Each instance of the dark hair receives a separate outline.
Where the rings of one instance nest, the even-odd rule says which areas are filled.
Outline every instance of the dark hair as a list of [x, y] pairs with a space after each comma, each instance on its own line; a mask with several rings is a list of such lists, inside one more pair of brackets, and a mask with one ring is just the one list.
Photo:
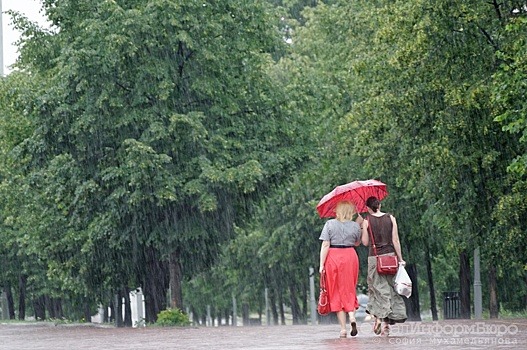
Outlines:
[[380, 205], [380, 202], [378, 198], [374, 196], [370, 197], [366, 200], [366, 206], [373, 210], [375, 212], [379, 209]]

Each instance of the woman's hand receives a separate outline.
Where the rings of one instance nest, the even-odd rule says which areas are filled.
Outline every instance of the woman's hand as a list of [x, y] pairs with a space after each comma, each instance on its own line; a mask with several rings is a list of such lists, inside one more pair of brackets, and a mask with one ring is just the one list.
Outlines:
[[355, 219], [355, 223], [356, 221], [359, 225], [363, 226], [362, 225], [364, 221], [364, 218], [359, 214], [361, 213], [357, 213], [357, 218]]
[[330, 245], [330, 241], [329, 240], [327, 241], [323, 241], [321, 245], [320, 256], [319, 268], [319, 272], [322, 272], [324, 269], [325, 263], [329, 249]]

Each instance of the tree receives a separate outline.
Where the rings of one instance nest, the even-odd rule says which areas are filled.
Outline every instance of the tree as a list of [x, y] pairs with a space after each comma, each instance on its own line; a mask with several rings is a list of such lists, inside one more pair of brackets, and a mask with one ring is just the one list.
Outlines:
[[[446, 2], [436, 2], [432, 8], [421, 2], [386, 3], [379, 7], [374, 22], [378, 28], [373, 37], [372, 56], [356, 63], [357, 67], [369, 67], [362, 76], [371, 78], [375, 88], [352, 115], [370, 115], [370, 125], [359, 138], [360, 154], [374, 156], [367, 160], [377, 168], [388, 166], [387, 172], [398, 187], [397, 193], [406, 193], [408, 210], [421, 212], [421, 227], [431, 226], [440, 229], [442, 239], [457, 241], [461, 261], [466, 261], [466, 250], [481, 244], [486, 252], [494, 251], [496, 244], [487, 240], [492, 234], [492, 214], [498, 198], [508, 191], [502, 180], [507, 177], [506, 166], [518, 151], [517, 143], [502, 132], [493, 121], [488, 82], [496, 66], [494, 53], [500, 44], [497, 32], [500, 24], [496, 9], [497, 4], [477, 4], [462, 2], [452, 6]], [[462, 300], [469, 300], [470, 269], [461, 268], [460, 280], [465, 281], [461, 289], [465, 291]], [[464, 302], [462, 306], [470, 311], [470, 303]], [[372, 148], [371, 138], [377, 140]], [[402, 227], [413, 224], [403, 222]], [[489, 264], [497, 260], [489, 258]], [[408, 227], [409, 232], [416, 230]]]
[[[0, 257], [3, 268], [0, 277], [0, 284], [7, 297], [10, 319], [15, 318], [15, 309], [20, 319], [24, 319], [26, 312], [26, 296], [35, 300], [41, 295], [50, 290], [42, 287], [45, 283], [45, 266], [37, 257], [37, 251], [32, 249], [28, 228], [22, 220], [18, 220], [18, 214], [30, 222], [31, 216], [25, 217], [25, 208], [34, 198], [25, 182], [27, 159], [18, 157], [20, 146], [24, 139], [30, 136], [34, 127], [30, 118], [31, 110], [26, 103], [32, 99], [35, 80], [24, 74], [16, 72], [7, 77], [0, 79], [0, 98], [2, 107], [0, 113], [0, 133], [1, 137], [0, 148], [0, 175], [1, 181], [0, 190], [2, 195], [0, 205], [2, 222], [0, 240], [1, 244]], [[28, 282], [29, 277], [38, 287], [28, 288]], [[13, 296], [18, 296], [17, 307]]]
[[[517, 142], [503, 133], [493, 119], [488, 82], [496, 67], [495, 54], [500, 38], [497, 34], [501, 24], [495, 6], [506, 6], [501, 4], [474, 4], [469, 1], [452, 5], [446, 2], [436, 2], [433, 7], [419, 1], [411, 2], [339, 3], [340, 6], [318, 6], [312, 23], [307, 20], [306, 31], [322, 23], [314, 32], [306, 57], [310, 57], [317, 68], [322, 69], [327, 64], [338, 72], [329, 84], [318, 86], [328, 90], [342, 85], [345, 96], [334, 95], [335, 109], [348, 107], [346, 116], [335, 120], [336, 129], [354, 137], [329, 139], [339, 141], [355, 153], [348, 158], [361, 157], [363, 171], [373, 177], [380, 177], [391, 189], [385, 206], [396, 205], [397, 212], [420, 213], [419, 217], [403, 214], [400, 225], [409, 258], [417, 261], [423, 253], [415, 248], [425, 238], [430, 240], [429, 245], [440, 252], [441, 244], [436, 244], [436, 240], [454, 240], [460, 256], [481, 243], [485, 252], [492, 252], [499, 241], [489, 242], [495, 223], [491, 218], [498, 198], [510, 191], [502, 179], [507, 178], [506, 167], [519, 151]], [[462, 269], [460, 280], [465, 281], [464, 290], [469, 291], [470, 269]], [[433, 266], [428, 264], [428, 276]]]
[[[179, 3], [165, 0], [104, 2], [76, 1], [67, 3], [51, 0], [43, 3], [55, 31], [47, 33], [36, 28], [19, 16], [16, 21], [25, 34], [18, 67], [40, 78], [43, 83], [35, 95], [34, 110], [35, 131], [24, 143], [23, 156], [30, 158], [30, 176], [41, 187], [39, 205], [49, 205], [55, 215], [45, 217], [49, 225], [36, 229], [32, 235], [43, 239], [52, 227], [62, 227], [54, 232], [56, 244], [48, 247], [49, 262], [63, 282], [76, 281], [77, 288], [88, 287], [102, 299], [106, 292], [93, 287], [93, 283], [118, 291], [123, 287], [143, 283], [149, 305], [155, 305], [146, 315], [150, 322], [164, 306], [165, 274], [169, 271], [173, 307], [181, 307], [181, 276], [195, 274], [215, 260], [221, 243], [232, 237], [234, 222], [244, 220], [246, 206], [302, 159], [295, 135], [295, 116], [281, 112], [282, 95], [267, 74], [273, 62], [270, 55], [283, 43], [274, 25], [277, 20], [264, 2], [221, 2]], [[35, 214], [36, 221], [44, 218]]]
[[[497, 317], [498, 305], [497, 294], [503, 296], [500, 303], [506, 305], [508, 309], [519, 310], [524, 309], [527, 301], [525, 290], [527, 289], [527, 260], [516, 258], [524, 256], [525, 246], [525, 223], [527, 216], [527, 208], [523, 199], [523, 194], [526, 188], [526, 154], [525, 150], [526, 130], [525, 110], [526, 106], [524, 99], [526, 70], [525, 49], [525, 39], [522, 34], [527, 26], [525, 8], [517, 4], [503, 3], [494, 3], [497, 15], [501, 22], [498, 33], [501, 40], [496, 52], [498, 66], [492, 77], [491, 96], [495, 121], [502, 125], [502, 129], [516, 139], [520, 145], [519, 151], [515, 152], [512, 161], [509, 157], [508, 177], [503, 182], [510, 189], [500, 199], [494, 214], [497, 224], [488, 241], [498, 240], [502, 243], [489, 253], [489, 258], [500, 262], [489, 274], [493, 280], [506, 278], [509, 282], [507, 286], [514, 285], [521, 288], [517, 293], [511, 293], [510, 288], [494, 288], [490, 299], [492, 316]], [[509, 150], [503, 150], [499, 156], [505, 155]]]

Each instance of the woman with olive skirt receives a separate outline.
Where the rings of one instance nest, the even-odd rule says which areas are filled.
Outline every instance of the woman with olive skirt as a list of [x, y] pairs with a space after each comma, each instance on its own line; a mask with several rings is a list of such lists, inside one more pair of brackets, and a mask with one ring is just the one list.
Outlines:
[[[385, 336], [389, 335], [390, 325], [405, 322], [407, 317], [405, 304], [403, 299], [393, 288], [395, 275], [382, 275], [377, 272], [377, 261], [375, 253], [370, 242], [370, 235], [373, 234], [377, 255], [396, 255], [398, 259], [399, 264], [405, 265], [402, 255], [398, 232], [397, 222], [393, 215], [380, 211], [380, 202], [378, 198], [374, 197], [369, 197], [366, 201], [366, 206], [369, 213], [362, 224], [362, 242], [364, 246], [370, 245], [368, 259], [368, 272], [367, 279], [369, 299], [366, 312], [373, 316], [375, 320], [373, 328], [374, 333], [378, 335], [380, 334]], [[384, 326], [381, 331], [382, 321], [384, 321]]]

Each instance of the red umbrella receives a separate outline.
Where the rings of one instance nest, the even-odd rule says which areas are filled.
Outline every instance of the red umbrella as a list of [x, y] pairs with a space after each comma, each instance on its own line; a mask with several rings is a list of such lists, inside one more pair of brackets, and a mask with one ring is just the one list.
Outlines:
[[317, 210], [321, 218], [328, 217], [336, 217], [335, 209], [338, 202], [345, 200], [352, 202], [356, 207], [357, 212], [361, 213], [367, 211], [365, 202], [369, 197], [374, 196], [381, 200], [387, 196], [388, 194], [385, 184], [377, 180], [369, 179], [371, 180], [359, 181], [355, 181], [342, 185], [336, 187], [322, 198], [317, 206]]

